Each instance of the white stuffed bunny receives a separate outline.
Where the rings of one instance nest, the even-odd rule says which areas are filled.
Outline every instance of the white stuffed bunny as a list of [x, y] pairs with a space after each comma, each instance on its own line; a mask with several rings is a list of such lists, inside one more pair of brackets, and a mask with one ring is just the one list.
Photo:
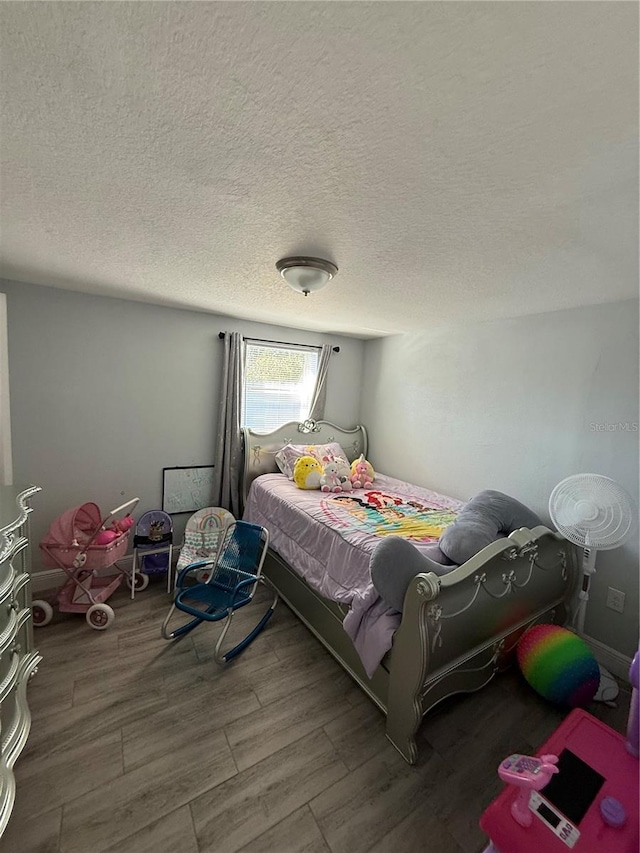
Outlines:
[[324, 463], [324, 472], [320, 479], [320, 487], [323, 492], [341, 492], [343, 489], [338, 472], [339, 471], [339, 467], [336, 461], [332, 460]]
[[334, 460], [338, 466], [338, 474], [343, 492], [353, 491], [353, 487], [350, 476], [351, 472], [349, 462], [344, 457], [338, 456], [334, 458]]

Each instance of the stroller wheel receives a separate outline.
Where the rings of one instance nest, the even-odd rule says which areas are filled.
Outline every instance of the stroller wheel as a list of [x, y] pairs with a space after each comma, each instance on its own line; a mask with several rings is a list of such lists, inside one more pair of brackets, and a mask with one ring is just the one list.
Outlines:
[[53, 619], [53, 608], [50, 603], [44, 600], [34, 600], [31, 604], [33, 625], [38, 627], [47, 625]]
[[113, 610], [108, 604], [98, 603], [90, 606], [86, 613], [86, 620], [90, 626], [96, 630], [105, 630], [115, 619], [115, 614]]
[[[149, 584], [150, 579], [148, 574], [141, 572], [136, 572], [135, 577], [135, 591], [137, 592], [146, 589]], [[127, 586], [131, 589], [133, 585], [133, 579], [131, 575], [127, 575]]]

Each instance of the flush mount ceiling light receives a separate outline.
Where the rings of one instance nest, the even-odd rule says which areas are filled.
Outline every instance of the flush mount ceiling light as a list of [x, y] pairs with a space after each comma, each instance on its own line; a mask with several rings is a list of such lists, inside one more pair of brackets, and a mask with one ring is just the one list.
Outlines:
[[276, 263], [276, 267], [284, 279], [291, 288], [302, 293], [306, 296], [324, 287], [338, 272], [337, 266], [331, 262], [323, 259], [307, 257], [289, 257], [280, 260]]

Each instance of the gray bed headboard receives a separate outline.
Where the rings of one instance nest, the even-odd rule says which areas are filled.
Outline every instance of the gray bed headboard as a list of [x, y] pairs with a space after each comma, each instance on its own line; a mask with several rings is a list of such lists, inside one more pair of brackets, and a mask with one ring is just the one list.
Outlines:
[[308, 445], [338, 442], [344, 450], [350, 462], [362, 454], [367, 454], [367, 435], [365, 427], [361, 425], [351, 428], [344, 428], [326, 421], [306, 421], [302, 423], [290, 422], [269, 433], [259, 433], [247, 428], [242, 428], [244, 456], [242, 494], [245, 503], [252, 482], [256, 477], [266, 473], [279, 473], [275, 460], [275, 453], [287, 444]]

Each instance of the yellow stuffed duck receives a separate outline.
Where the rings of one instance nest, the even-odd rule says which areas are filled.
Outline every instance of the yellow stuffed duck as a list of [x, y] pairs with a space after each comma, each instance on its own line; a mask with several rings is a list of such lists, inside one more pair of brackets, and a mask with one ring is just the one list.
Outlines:
[[299, 489], [310, 490], [316, 490], [320, 488], [320, 481], [323, 474], [323, 467], [317, 459], [311, 456], [302, 456], [296, 460], [293, 472], [293, 479], [295, 484]]

